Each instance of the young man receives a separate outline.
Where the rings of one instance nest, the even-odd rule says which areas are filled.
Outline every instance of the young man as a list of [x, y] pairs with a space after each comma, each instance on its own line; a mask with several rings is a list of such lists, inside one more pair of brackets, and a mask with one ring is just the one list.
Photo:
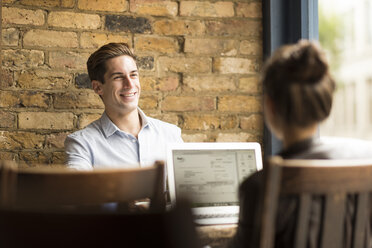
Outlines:
[[126, 43], [110, 43], [101, 47], [90, 56], [87, 62], [87, 67], [93, 90], [100, 96], [105, 106], [105, 110], [100, 119], [96, 120], [83, 129], [69, 135], [65, 141], [65, 150], [67, 158], [67, 164], [70, 168], [81, 169], [90, 169], [100, 167], [134, 167], [150, 165], [156, 160], [166, 160], [166, 144], [172, 142], [182, 142], [181, 131], [177, 126], [155, 119], [146, 116], [138, 106], [141, 89], [138, 69], [136, 63], [135, 56]]

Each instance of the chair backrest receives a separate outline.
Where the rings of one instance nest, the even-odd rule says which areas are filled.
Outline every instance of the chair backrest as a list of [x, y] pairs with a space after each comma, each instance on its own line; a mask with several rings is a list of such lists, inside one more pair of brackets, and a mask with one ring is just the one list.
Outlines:
[[88, 213], [64, 211], [60, 212], [50, 211], [40, 211], [21, 209], [0, 209], [0, 247], [5, 247], [10, 248], [17, 247], [76, 247], [80, 248], [85, 247], [129, 247], [146, 248], [151, 247], [174, 248], [196, 248], [200, 247], [200, 241], [197, 235], [193, 221], [189, 205], [178, 202], [176, 207], [168, 211], [138, 213]]
[[260, 248], [271, 248], [275, 246], [274, 242], [275, 232], [275, 219], [281, 217], [277, 215], [277, 209], [281, 196], [286, 196], [293, 195], [298, 197], [298, 209], [296, 219], [297, 219], [294, 237], [294, 243], [293, 247], [299, 248], [306, 247], [308, 238], [308, 231], [312, 197], [315, 196], [322, 196], [322, 208], [319, 238], [317, 242], [321, 248], [343, 247], [345, 226], [346, 205], [350, 203], [350, 196], [354, 196], [351, 229], [350, 247], [356, 248], [360, 247], [364, 247], [367, 235], [366, 231], [370, 221], [370, 194], [372, 191], [372, 160], [284, 160], [279, 157], [272, 157], [268, 162], [266, 167], [264, 188], [263, 207], [261, 219], [260, 244]]
[[1, 202], [3, 206], [10, 207], [36, 207], [51, 208], [63, 205], [71, 205], [80, 206], [97, 205], [110, 202], [125, 203], [140, 199], [150, 198], [150, 206], [153, 210], [158, 209], [162, 209], [165, 207], [164, 176], [164, 162], [156, 162], [153, 166], [141, 168], [129, 169], [98, 169], [90, 171], [81, 171], [59, 168], [41, 168], [19, 169], [13, 164], [3, 161], [0, 167], [1, 173]]

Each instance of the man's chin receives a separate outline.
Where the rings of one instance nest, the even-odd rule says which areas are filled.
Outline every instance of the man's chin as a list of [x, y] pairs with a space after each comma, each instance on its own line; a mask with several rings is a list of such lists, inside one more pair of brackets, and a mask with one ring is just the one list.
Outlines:
[[125, 106], [119, 109], [121, 110], [118, 110], [122, 113], [126, 113], [126, 114], [134, 112], [137, 112], [138, 106], [139, 105], [135, 105], [131, 106]]

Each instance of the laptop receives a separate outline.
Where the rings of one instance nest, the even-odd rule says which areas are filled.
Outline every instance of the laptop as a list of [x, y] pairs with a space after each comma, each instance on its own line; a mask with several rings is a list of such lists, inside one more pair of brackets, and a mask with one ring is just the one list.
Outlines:
[[221, 224], [232, 224], [238, 222], [239, 209], [238, 188], [240, 183], [248, 176], [257, 171], [262, 169], [262, 160], [260, 144], [255, 142], [229, 142], [219, 143], [197, 142], [191, 142], [187, 143], [173, 143], [168, 145], [167, 152], [167, 166], [169, 193], [171, 207], [175, 205], [178, 198], [186, 198], [190, 200], [192, 205], [192, 210], [196, 224], [204, 225]]

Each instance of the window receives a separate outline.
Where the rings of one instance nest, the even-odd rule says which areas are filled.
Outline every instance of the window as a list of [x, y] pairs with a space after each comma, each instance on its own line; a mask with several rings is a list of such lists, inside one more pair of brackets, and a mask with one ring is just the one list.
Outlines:
[[337, 82], [337, 88], [334, 99], [334, 103], [330, 117], [320, 127], [320, 136], [337, 136], [367, 139], [372, 139], [372, 109], [371, 105], [372, 101], [371, 87], [372, 70], [370, 69], [372, 64], [372, 48], [371, 44], [372, 38], [372, 5], [370, 1], [362, 0], [345, 1], [333, 0], [319, 0], [319, 40], [326, 52], [331, 66], [331, 71]]

